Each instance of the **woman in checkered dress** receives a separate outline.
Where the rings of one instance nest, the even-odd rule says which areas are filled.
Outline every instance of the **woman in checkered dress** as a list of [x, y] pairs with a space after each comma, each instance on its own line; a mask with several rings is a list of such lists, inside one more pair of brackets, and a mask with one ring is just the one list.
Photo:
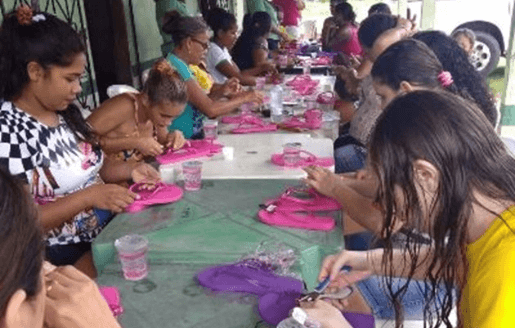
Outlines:
[[24, 182], [38, 205], [39, 217], [45, 234], [47, 258], [56, 265], [74, 264], [91, 276], [96, 275], [91, 256], [91, 242], [111, 219], [113, 212], [120, 212], [137, 197], [134, 193], [114, 183], [131, 179], [158, 178], [158, 173], [147, 165], [111, 161], [104, 157], [93, 132], [85, 122], [78, 107], [73, 102], [81, 90], [80, 81], [85, 69], [86, 61], [85, 48], [80, 36], [66, 23], [49, 14], [35, 13], [27, 6], [20, 6], [16, 12], [6, 16], [0, 29], [0, 94], [0, 154], [0, 166]]

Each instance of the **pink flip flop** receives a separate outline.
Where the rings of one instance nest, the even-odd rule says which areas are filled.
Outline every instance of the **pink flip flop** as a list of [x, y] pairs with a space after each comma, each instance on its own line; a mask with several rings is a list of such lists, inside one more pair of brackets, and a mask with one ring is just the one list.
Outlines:
[[[312, 188], [307, 189], [289, 188], [277, 198], [265, 202], [266, 206], [274, 205], [281, 210], [294, 212], [297, 211], [330, 211], [339, 210], [342, 206], [334, 199], [321, 194]], [[306, 192], [310, 197], [306, 199], [297, 198], [293, 196], [296, 192]]]
[[[300, 150], [301, 154], [305, 154], [309, 157], [302, 157], [298, 162], [292, 165], [286, 167], [301, 168], [311, 166], [316, 166], [329, 167], [334, 166], [335, 163], [333, 158], [327, 157], [318, 157], [304, 150]], [[271, 160], [272, 163], [279, 166], [286, 166], [285, 162], [284, 160], [284, 156], [281, 152], [280, 154], [273, 154]]]
[[162, 154], [156, 157], [157, 162], [161, 164], [168, 164], [201, 157], [206, 157], [218, 153], [222, 152], [223, 145], [215, 142], [204, 140], [189, 140], [185, 146], [177, 150], [169, 149]]
[[261, 120], [257, 121], [253, 120], [249, 121], [250, 120], [243, 120], [238, 127], [232, 130], [232, 133], [237, 134], [255, 133], [276, 131], [278, 129], [277, 125], [272, 123], [268, 124], [266, 124]]
[[317, 216], [308, 211], [290, 212], [280, 209], [274, 205], [269, 205], [267, 209], [263, 209], [258, 212], [258, 217], [260, 221], [268, 225], [279, 226], [312, 230], [320, 230], [325, 231], [332, 230], [335, 226], [335, 220], [331, 217], [321, 216]]
[[117, 287], [112, 287], [102, 286], [104, 287], [99, 287], [99, 290], [101, 294], [107, 303], [114, 317], [115, 316], [116, 317], [120, 315], [124, 312], [124, 309], [121, 303], [120, 293]]
[[304, 115], [304, 121], [296, 117], [292, 117], [288, 120], [282, 123], [283, 126], [287, 128], [297, 128], [304, 129], [315, 130], [320, 128], [322, 124], [321, 115], [321, 111], [315, 109], [311, 109], [306, 111]]
[[243, 122], [254, 122], [257, 124], [262, 123], [261, 119], [254, 115], [248, 114], [243, 115], [242, 113], [242, 115], [232, 116], [221, 117], [221, 122], [225, 124], [240, 124]]
[[175, 185], [171, 184], [167, 184], [159, 182], [151, 189], [145, 189], [141, 188], [146, 184], [144, 183], [137, 183], [132, 185], [129, 189], [139, 195], [140, 198], [135, 200], [133, 203], [126, 208], [126, 212], [137, 212], [142, 210], [146, 207], [151, 205], [160, 204], [165, 204], [174, 202], [182, 198], [183, 192], [181, 188]]

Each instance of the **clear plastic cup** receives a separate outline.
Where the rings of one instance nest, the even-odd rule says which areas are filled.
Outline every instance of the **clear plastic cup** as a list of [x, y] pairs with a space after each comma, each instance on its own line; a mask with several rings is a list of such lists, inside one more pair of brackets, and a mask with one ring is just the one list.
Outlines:
[[182, 164], [184, 183], [184, 189], [188, 191], [196, 191], [201, 189], [202, 173], [202, 162], [198, 161], [189, 161]]
[[279, 55], [278, 58], [278, 62], [280, 67], [282, 68], [286, 68], [288, 64], [288, 56], [286, 55]]
[[127, 235], [115, 240], [115, 246], [118, 253], [118, 257], [121, 263], [124, 277], [127, 280], [135, 281], [143, 279], [147, 277], [148, 273], [147, 252], [148, 254], [148, 239], [143, 236], [135, 234]]
[[162, 165], [159, 167], [159, 171], [161, 176], [162, 181], [168, 184], [172, 184], [175, 183], [175, 169], [173, 165]]
[[311, 73], [311, 62], [310, 60], [306, 60], [304, 61], [303, 70], [303, 74], [306, 75], [310, 75]]
[[266, 83], [266, 77], [259, 77], [257, 78], [256, 79], [256, 89], [259, 90], [263, 90]]
[[213, 140], [217, 139], [218, 129], [218, 122], [215, 120], [205, 120], [203, 123], [204, 138], [207, 140]]
[[294, 166], [298, 163], [300, 159], [300, 155], [301, 145], [298, 143], [288, 143], [284, 145], [283, 152], [283, 157], [285, 165], [286, 166]]

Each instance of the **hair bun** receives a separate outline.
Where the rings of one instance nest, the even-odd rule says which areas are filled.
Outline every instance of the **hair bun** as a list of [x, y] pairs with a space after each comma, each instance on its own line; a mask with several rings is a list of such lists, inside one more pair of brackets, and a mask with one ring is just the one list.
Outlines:
[[33, 15], [33, 11], [32, 8], [25, 4], [21, 4], [17, 9], [16, 12], [16, 16], [19, 24], [22, 25], [27, 25], [31, 24]]
[[153, 70], [162, 75], [168, 77], [177, 77], [178, 75], [177, 71], [169, 64], [167, 60], [163, 59], [159, 59], [159, 60], [155, 62], [152, 68], [152, 70]]

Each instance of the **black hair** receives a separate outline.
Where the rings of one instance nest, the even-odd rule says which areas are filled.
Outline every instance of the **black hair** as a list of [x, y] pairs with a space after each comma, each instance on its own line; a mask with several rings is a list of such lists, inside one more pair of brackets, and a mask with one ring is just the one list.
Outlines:
[[337, 14], [341, 16], [344, 20], [344, 21], [349, 22], [353, 24], [355, 24], [356, 15], [353, 9], [352, 5], [346, 2], [345, 2], [338, 4], [335, 8], [335, 14]]
[[0, 268], [0, 322], [4, 316], [7, 304], [14, 293], [19, 289], [24, 290], [28, 297], [33, 297], [41, 291], [40, 281], [43, 259], [44, 244], [42, 232], [38, 223], [36, 207], [26, 191], [22, 183], [7, 173], [4, 168], [0, 168], [0, 224]]
[[142, 92], [148, 95], [151, 104], [158, 104], [165, 100], [168, 100], [175, 103], [183, 104], [187, 102], [188, 98], [186, 86], [179, 76], [176, 70], [164, 59], [156, 61], [149, 73], [148, 79], [145, 82]]
[[241, 70], [244, 70], [253, 67], [252, 53], [255, 48], [256, 40], [264, 36], [270, 32], [272, 22], [269, 14], [265, 12], [255, 12], [251, 17], [251, 18], [244, 22], [244, 29], [234, 46], [232, 50], [232, 55], [235, 62]]
[[219, 30], [225, 32], [229, 30], [238, 24], [234, 15], [221, 8], [215, 8], [208, 12], [207, 23], [212, 30], [216, 39], [216, 37]]
[[[474, 204], [482, 205], [475, 196], [475, 192], [500, 201], [515, 201], [515, 160], [484, 115], [473, 103], [443, 91], [416, 91], [396, 98], [389, 104], [380, 117], [371, 138], [369, 156], [371, 168], [379, 179], [377, 202], [384, 216], [382, 235], [384, 239], [384, 264], [386, 284], [396, 309], [396, 327], [402, 324], [401, 300], [406, 291], [407, 285], [422, 262], [427, 265], [425, 279], [431, 290], [426, 297], [425, 320], [430, 319], [429, 326], [436, 327], [442, 325], [453, 328], [449, 316], [465, 285], [467, 263], [466, 252], [469, 234], [467, 229]], [[430, 256], [422, 255], [420, 245], [408, 235], [401, 249], [411, 264], [402, 269], [409, 277], [406, 284], [395, 293], [393, 275], [399, 268], [394, 268], [392, 238], [398, 220], [418, 231], [427, 231], [432, 240]], [[438, 182], [433, 203], [424, 205], [425, 201], [419, 198], [418, 185], [414, 164], [419, 159], [426, 160], [438, 170]], [[428, 314], [435, 311], [435, 301], [438, 305], [436, 312], [436, 323]], [[443, 287], [444, 295], [438, 301], [436, 295]], [[485, 208], [494, 215], [499, 215]]]
[[[4, 20], [0, 29], [0, 77], [0, 98], [9, 101], [15, 101], [29, 81], [27, 66], [30, 62], [37, 62], [45, 71], [53, 66], [67, 67], [71, 64], [78, 54], [83, 54], [86, 50], [83, 41], [77, 32], [67, 23], [50, 14], [44, 13], [35, 13], [27, 6], [22, 6], [15, 12], [8, 14]], [[66, 110], [59, 112], [78, 139], [96, 144], [96, 139], [90, 127], [85, 121], [79, 108], [71, 103]], [[25, 20], [20, 19], [21, 10], [27, 16]]]
[[362, 45], [370, 49], [372, 48], [374, 43], [379, 37], [382, 34], [386, 31], [395, 27], [397, 23], [397, 19], [393, 16], [384, 14], [377, 14], [367, 17], [361, 24], [358, 33], [358, 37]]
[[391, 15], [392, 13], [390, 7], [385, 3], [376, 3], [370, 7], [368, 11], [368, 15], [370, 16], [374, 14], [382, 14]]
[[470, 62], [467, 55], [457, 42], [442, 32], [436, 31], [418, 32], [412, 37], [423, 42], [434, 52], [442, 64], [444, 70], [449, 71], [453, 77], [454, 83], [464, 96], [474, 101], [484, 113], [493, 126], [497, 123], [498, 113], [495, 107], [492, 94], [489, 91], [485, 81]]
[[172, 36], [172, 39], [175, 45], [178, 46], [186, 39], [205, 32], [208, 30], [208, 27], [204, 20], [200, 17], [196, 17], [182, 16], [179, 12], [174, 10], [166, 13], [163, 18], [162, 23], [162, 28], [163, 32]]
[[[374, 80], [387, 85], [394, 90], [399, 90], [402, 80], [414, 85], [423, 86], [427, 88], [443, 88], [438, 77], [443, 70], [442, 65], [436, 56], [427, 45], [420, 41], [413, 39], [405, 39], [393, 44], [384, 51], [377, 59], [374, 63], [371, 74]], [[458, 91], [453, 83], [448, 89], [453, 92]]]

